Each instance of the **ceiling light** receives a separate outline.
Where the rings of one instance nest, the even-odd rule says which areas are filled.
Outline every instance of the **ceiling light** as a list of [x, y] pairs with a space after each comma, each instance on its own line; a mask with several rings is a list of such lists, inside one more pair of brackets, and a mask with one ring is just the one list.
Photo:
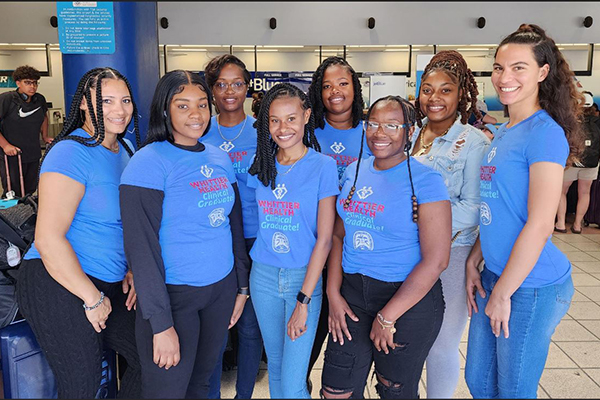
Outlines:
[[304, 48], [304, 46], [302, 45], [265, 45], [262, 47], [267, 48]]
[[469, 47], [467, 48], [458, 48], [455, 50], [460, 51], [489, 51], [489, 48], [481, 48]]

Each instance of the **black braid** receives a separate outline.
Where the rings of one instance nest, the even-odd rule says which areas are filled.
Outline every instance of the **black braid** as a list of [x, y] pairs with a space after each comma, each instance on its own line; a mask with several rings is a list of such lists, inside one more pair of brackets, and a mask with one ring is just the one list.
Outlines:
[[[40, 166], [38, 170], [38, 180], [43, 162], [51, 149], [59, 142], [63, 140], [72, 140], [85, 146], [90, 147], [95, 147], [101, 144], [104, 139], [104, 123], [102, 103], [101, 84], [103, 78], [124, 80], [131, 95], [131, 100], [133, 105], [134, 131], [136, 138], [136, 145], [140, 146], [139, 126], [137, 108], [133, 98], [131, 87], [126, 78], [118, 71], [109, 67], [104, 68], [95, 68], [85, 73], [80, 80], [72, 100], [69, 113], [61, 131], [47, 147], [45, 152], [40, 162]], [[94, 128], [94, 135], [91, 137], [83, 137], [70, 134], [77, 129], [82, 127], [85, 121], [82, 115], [80, 108], [83, 98], [85, 98], [87, 103], [91, 121]], [[125, 127], [125, 131], [117, 136], [118, 140], [122, 144], [129, 155], [133, 156], [133, 151], [123, 139], [128, 130]], [[91, 88], [96, 88], [96, 106], [98, 117], [93, 109], [91, 94]]]
[[363, 119], [364, 101], [362, 95], [362, 87], [357, 74], [347, 61], [340, 57], [332, 56], [324, 60], [313, 74], [312, 81], [309, 87], [308, 94], [312, 106], [316, 127], [323, 129], [325, 126], [325, 120], [326, 110], [322, 100], [322, 95], [323, 77], [327, 68], [333, 65], [340, 65], [347, 69], [351, 75], [353, 84], [354, 94], [352, 109], [352, 117], [353, 115], [352, 127], [355, 128]]
[[[249, 175], [256, 175], [260, 182], [265, 186], [271, 186], [272, 190], [276, 188], [276, 180], [277, 172], [275, 163], [278, 146], [272, 138], [269, 129], [269, 113], [271, 104], [275, 99], [283, 97], [298, 98], [302, 101], [302, 109], [306, 110], [311, 109], [311, 104], [308, 96], [297, 87], [289, 83], [280, 83], [272, 87], [265, 95], [261, 103], [258, 115], [254, 126], [257, 131], [257, 149], [255, 158], [253, 163], [248, 171]], [[315, 125], [315, 119], [312, 111], [308, 122], [304, 127], [303, 144], [320, 152], [320, 146], [314, 133]]]
[[[412, 104], [399, 96], [391, 96], [391, 95], [379, 99], [371, 105], [367, 114], [366, 119], [368, 120], [375, 106], [381, 101], [394, 101], [398, 103], [402, 110], [405, 127], [405, 145], [404, 149], [407, 159], [407, 165], [411, 190], [412, 212], [413, 222], [417, 223], [418, 217], [418, 207], [414, 187], [410, 164], [410, 153], [411, 143], [409, 137], [410, 128], [414, 126], [417, 118], [415, 108]], [[364, 128], [361, 137], [361, 146], [357, 162], [357, 166], [353, 184], [344, 203], [344, 209], [348, 208], [351, 202], [353, 195], [356, 190], [356, 186], [362, 155], [364, 144], [365, 129]]]
[[[466, 125], [472, 112], [478, 120], [482, 118], [481, 112], [476, 107], [478, 92], [477, 84], [473, 75], [462, 55], [456, 51], [452, 50], [438, 52], [430, 61], [423, 72], [421, 80], [421, 86], [431, 72], [436, 71], [443, 71], [456, 83], [461, 93], [457, 110], [461, 116], [461, 123]], [[418, 88], [417, 97], [415, 101], [415, 105], [417, 116], [417, 123], [420, 128], [423, 126], [422, 120], [426, 117], [422, 111], [419, 98], [420, 88]]]

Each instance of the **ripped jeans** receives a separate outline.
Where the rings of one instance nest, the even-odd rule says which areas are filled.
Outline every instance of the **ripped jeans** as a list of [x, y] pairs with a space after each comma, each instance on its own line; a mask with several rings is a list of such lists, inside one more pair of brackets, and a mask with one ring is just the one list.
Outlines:
[[386, 355], [383, 351], [378, 352], [369, 336], [377, 314], [395, 294], [403, 282], [385, 282], [360, 274], [344, 274], [341, 289], [342, 296], [359, 319], [356, 323], [346, 316], [346, 321], [353, 341], [345, 339], [343, 345], [329, 337], [325, 354], [322, 378], [322, 395], [328, 397], [347, 397], [350, 392], [350, 398], [364, 398], [364, 390], [372, 363], [375, 362], [375, 370], [378, 381], [376, 389], [381, 398], [418, 398], [418, 389], [424, 363], [441, 327], [445, 305], [443, 297], [441, 283], [439, 279], [428, 293], [416, 304], [398, 319], [395, 326], [394, 342], [400, 345]]

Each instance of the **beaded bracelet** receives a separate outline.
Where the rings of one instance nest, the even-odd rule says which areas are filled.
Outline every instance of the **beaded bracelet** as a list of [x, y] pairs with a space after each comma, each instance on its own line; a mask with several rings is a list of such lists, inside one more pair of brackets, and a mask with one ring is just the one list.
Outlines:
[[103, 301], [105, 296], [103, 292], [101, 291], [100, 290], [101, 297], [99, 301], [97, 303], [92, 306], [87, 306], [84, 301], [83, 305], [82, 305], [85, 311], [89, 311], [95, 309], [101, 305]]

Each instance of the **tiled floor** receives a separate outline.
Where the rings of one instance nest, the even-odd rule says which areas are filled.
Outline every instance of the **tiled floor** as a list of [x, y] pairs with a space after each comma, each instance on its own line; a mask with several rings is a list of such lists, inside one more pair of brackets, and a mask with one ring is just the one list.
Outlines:
[[[552, 241], [569, 257], [573, 265], [573, 278], [576, 291], [568, 313], [557, 328], [553, 337], [546, 366], [539, 385], [538, 398], [600, 398], [600, 229], [589, 227], [584, 229], [583, 234], [554, 234]], [[467, 343], [467, 328], [461, 342], [460, 351], [462, 356], [461, 373], [458, 386], [454, 398], [471, 398], [464, 379], [464, 365]], [[269, 398], [266, 365], [262, 364], [253, 398]], [[235, 394], [235, 370], [223, 373], [222, 390], [222, 398], [233, 398]], [[312, 381], [315, 387], [312, 393], [312, 398], [319, 398], [318, 393], [322, 368], [322, 355], [312, 373]], [[367, 386], [365, 398], [378, 398], [374, 388], [374, 381]], [[426, 398], [426, 381], [424, 373], [421, 382], [421, 397]]]

